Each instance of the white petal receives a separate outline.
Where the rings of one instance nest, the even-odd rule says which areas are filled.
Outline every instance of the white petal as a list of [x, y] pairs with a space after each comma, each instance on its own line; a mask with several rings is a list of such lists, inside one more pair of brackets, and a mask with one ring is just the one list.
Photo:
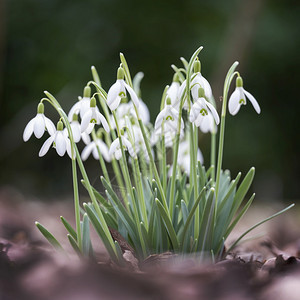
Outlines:
[[248, 92], [244, 89], [243, 90], [244, 92], [247, 97], [252, 104], [257, 113], [260, 114], [261, 110], [259, 105], [255, 98], [254, 99], [253, 95]]
[[61, 156], [63, 156], [65, 154], [66, 150], [66, 140], [64, 136], [63, 137], [63, 133], [62, 131], [58, 131], [55, 138], [55, 146], [57, 153]]
[[94, 158], [97, 160], [99, 159], [99, 153], [97, 148], [96, 145], [93, 149], [92, 153]]
[[26, 126], [23, 133], [23, 139], [25, 142], [28, 141], [31, 136], [32, 135], [35, 121], [36, 116], [35, 118], [34, 116], [34, 118], [30, 120], [28, 124]]
[[36, 116], [34, 125], [33, 129], [34, 133], [37, 138], [41, 138], [43, 136], [45, 129], [45, 124], [44, 115], [40, 113], [39, 112]]
[[50, 135], [53, 135], [54, 134], [56, 130], [55, 126], [51, 120], [45, 116], [44, 115], [45, 126]]
[[73, 105], [68, 114], [68, 118], [69, 122], [72, 122], [73, 118], [74, 113], [75, 114], [78, 114], [80, 109], [80, 101], [83, 101], [81, 100], [77, 102]]
[[[72, 159], [72, 153], [71, 146], [71, 142], [68, 137], [65, 141], [66, 141], [66, 148], [68, 156]], [[74, 160], [76, 156], [75, 149], [73, 149], [73, 158]]]
[[162, 122], [164, 119], [166, 111], [165, 107], [158, 115], [155, 122], [155, 129], [157, 129], [161, 126]]
[[117, 96], [113, 102], [112, 101], [110, 105], [108, 105], [111, 111], [113, 111], [117, 109], [121, 101], [121, 97], [119, 96]]
[[203, 154], [202, 153], [200, 149], [198, 147], [197, 156], [197, 160], [201, 162], [202, 165], [204, 162]]
[[110, 155], [112, 156], [117, 149], [118, 147], [119, 149], [120, 145], [119, 138], [118, 138], [114, 140], [111, 145], [109, 151], [109, 155]]
[[234, 115], [239, 111], [240, 105], [239, 100], [240, 102], [240, 91], [236, 88], [234, 92], [232, 94], [229, 99], [228, 106], [228, 107], [230, 114]]
[[90, 108], [90, 98], [88, 97], [83, 97], [80, 101], [80, 116], [82, 119], [84, 115]]
[[210, 112], [211, 112], [214, 119], [217, 125], [219, 124], [220, 120], [219, 116], [215, 108], [212, 104], [207, 101], [206, 100], [206, 104], [210, 110]]
[[110, 129], [108, 124], [104, 116], [99, 112], [97, 112], [97, 117], [100, 119], [101, 123], [104, 128], [106, 132], [110, 132]]
[[81, 157], [84, 162], [89, 156], [95, 146], [95, 144], [96, 143], [92, 142], [86, 146], [83, 150], [81, 154]]
[[119, 98], [119, 94], [121, 90], [121, 84], [119, 80], [117, 80], [110, 88], [107, 95], [107, 103], [110, 108], [111, 108], [111, 106], [115, 101], [118, 96]]
[[75, 144], [76, 143], [78, 143], [80, 141], [81, 137], [81, 130], [80, 125], [78, 121], [74, 121], [70, 123], [72, 131], [72, 132]]
[[98, 140], [97, 143], [100, 149], [104, 159], [108, 162], [112, 161], [111, 160], [111, 156], [109, 155], [109, 151], [107, 146], [102, 140]]
[[125, 83], [125, 87], [126, 89], [130, 95], [131, 99], [137, 108], [139, 108], [139, 100], [135, 92], [129, 85]]
[[203, 89], [204, 87], [206, 97], [209, 99], [212, 97], [212, 90], [210, 85], [208, 81], [201, 75], [201, 79], [203, 84]]
[[91, 109], [87, 111], [84, 115], [82, 119], [81, 126], [81, 132], [84, 132], [86, 130], [90, 123], [93, 112]]
[[201, 126], [201, 124], [203, 121], [205, 117], [201, 114], [199, 114], [197, 118], [194, 122], [195, 126], [197, 127]]
[[81, 135], [82, 140], [87, 146], [91, 141], [89, 134], [88, 134], [85, 132], [84, 131]]
[[122, 154], [121, 149], [117, 149], [119, 150], [115, 151], [114, 155], [117, 160], [119, 160], [122, 156]]
[[211, 117], [207, 116], [203, 117], [202, 121], [200, 125], [200, 129], [203, 133], [207, 133], [207, 132], [211, 131], [213, 123], [212, 125], [211, 121], [213, 121], [213, 119], [211, 115], [209, 116]]
[[144, 103], [140, 98], [139, 102], [140, 101], [139, 111], [141, 119], [142, 119], [144, 124], [148, 124], [150, 121], [150, 113], [148, 108], [146, 104], [147, 103]]
[[122, 141], [125, 145], [130, 155], [131, 156], [135, 158], [136, 156], [134, 149], [132, 145], [129, 140], [124, 137], [123, 136]]
[[45, 155], [48, 151], [54, 140], [56, 135], [53, 135], [51, 136], [46, 140], [41, 148], [39, 153], [39, 157], [41, 157]]

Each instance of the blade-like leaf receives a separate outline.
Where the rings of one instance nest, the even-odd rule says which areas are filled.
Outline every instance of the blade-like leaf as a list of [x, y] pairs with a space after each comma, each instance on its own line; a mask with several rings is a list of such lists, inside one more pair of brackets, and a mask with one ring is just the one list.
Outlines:
[[75, 230], [73, 228], [62, 215], [61, 218], [60, 216], [61, 221], [69, 233], [74, 239], [76, 242], [77, 240], [77, 234]]
[[62, 246], [61, 245], [51, 233], [42, 225], [38, 222], [35, 222], [35, 224], [36, 226], [43, 235], [48, 241], [56, 250], [64, 252], [64, 250]]

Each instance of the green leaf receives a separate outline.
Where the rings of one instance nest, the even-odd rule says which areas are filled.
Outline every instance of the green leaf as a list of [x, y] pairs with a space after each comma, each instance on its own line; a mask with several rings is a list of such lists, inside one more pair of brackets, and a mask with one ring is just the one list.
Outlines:
[[205, 249], [207, 244], [211, 241], [211, 233], [213, 229], [214, 221], [213, 223], [214, 215], [214, 196], [215, 192], [214, 188], [211, 188], [209, 192], [202, 216], [201, 215], [200, 225], [200, 229], [198, 243], [198, 248], [201, 252], [208, 249]]
[[[182, 235], [181, 245], [183, 246], [185, 241], [186, 236], [186, 232], [187, 234], [191, 222], [194, 216], [196, 209], [199, 204], [200, 201], [203, 196], [205, 191], [206, 191], [206, 187], [203, 187], [199, 195], [190, 211], [186, 221], [184, 224], [184, 227]], [[183, 210], [182, 211], [183, 213]]]
[[166, 228], [168, 232], [172, 245], [174, 250], [177, 251], [179, 247], [179, 246], [176, 234], [171, 222], [170, 218], [169, 218], [168, 214], [163, 206], [159, 200], [159, 199], [156, 198], [155, 201], [158, 208], [161, 216], [164, 222]]
[[89, 219], [93, 225], [93, 226], [104, 244], [111, 257], [114, 261], [117, 261], [117, 257], [116, 254], [115, 249], [113, 249], [104, 230], [103, 229], [101, 224], [98, 218], [92, 209], [85, 203], [83, 205], [89, 218]]
[[76, 241], [73, 237], [72, 235], [68, 234], [67, 235], [68, 239], [71, 245], [75, 252], [78, 256], [80, 258], [82, 258], [82, 254], [78, 246]]
[[126, 81], [127, 82], [129, 86], [133, 87], [130, 73], [129, 68], [127, 62], [123, 53], [120, 53], [120, 59], [125, 73], [125, 77]]
[[90, 252], [90, 244], [91, 246], [90, 236], [89, 219], [87, 214], [85, 213], [83, 217], [82, 234], [82, 251], [84, 255], [84, 256], [88, 257]]
[[48, 241], [57, 251], [61, 251], [64, 252], [64, 250], [62, 246], [61, 245], [51, 233], [42, 225], [38, 222], [35, 222], [36, 227], [37, 227], [42, 234]]
[[61, 218], [60, 216], [61, 221], [69, 233], [74, 239], [75, 240], [77, 241], [77, 234], [76, 232], [72, 227], [62, 215]]
[[248, 172], [237, 190], [237, 191], [234, 198], [232, 208], [230, 214], [228, 218], [229, 221], [229, 223], [239, 208], [244, 198], [250, 187], [254, 177], [255, 173], [255, 169], [253, 166]]
[[234, 248], [242, 238], [257, 227], [270, 220], [278, 216], [283, 213], [292, 208], [295, 204], [291, 204], [291, 205], [280, 211], [261, 221], [257, 223], [246, 231], [231, 245], [227, 251], [228, 252]]

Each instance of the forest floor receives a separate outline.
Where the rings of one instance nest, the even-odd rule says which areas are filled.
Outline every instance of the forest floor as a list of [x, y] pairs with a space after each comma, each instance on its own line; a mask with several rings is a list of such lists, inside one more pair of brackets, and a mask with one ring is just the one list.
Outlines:
[[[97, 235], [93, 243], [99, 262], [79, 261], [68, 245], [65, 229], [58, 218], [62, 215], [72, 223], [73, 219], [73, 209], [72, 200], [64, 201], [55, 200], [44, 202], [26, 199], [11, 187], [0, 188], [0, 300], [25, 300], [29, 299], [54, 300], [134, 299], [198, 299], [263, 300], [300, 299], [300, 212], [297, 206], [283, 215], [265, 224], [249, 234], [249, 239], [237, 247], [222, 260], [214, 264], [208, 263], [200, 263], [192, 257], [183, 259], [170, 253], [150, 257], [145, 261], [138, 264], [130, 257], [125, 267], [121, 268], [111, 262]], [[265, 204], [253, 206], [228, 239], [228, 244], [249, 227], [264, 218], [283, 208], [284, 204]], [[45, 225], [71, 254], [67, 256], [56, 253], [34, 226], [36, 219]]]

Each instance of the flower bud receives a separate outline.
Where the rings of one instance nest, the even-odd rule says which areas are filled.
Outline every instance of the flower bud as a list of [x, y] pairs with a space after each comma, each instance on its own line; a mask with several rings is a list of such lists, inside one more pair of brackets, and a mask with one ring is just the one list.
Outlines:
[[85, 86], [83, 93], [83, 97], [85, 97], [90, 98], [91, 94], [91, 88], [89, 86]]
[[124, 69], [121, 67], [119, 67], [117, 73], [117, 79], [119, 80], [123, 80], [125, 75]]
[[41, 101], [38, 105], [37, 109], [37, 113], [42, 114], [44, 114], [44, 105]]
[[180, 83], [179, 76], [176, 72], [173, 77], [173, 82], [177, 82]]
[[201, 71], [201, 64], [198, 58], [199, 57], [197, 57], [194, 63], [194, 73], [200, 73]]
[[243, 81], [241, 77], [239, 75], [236, 79], [236, 87], [243, 87]]
[[90, 107], [96, 107], [96, 98], [94, 97], [92, 97], [90, 101]]
[[63, 129], [63, 123], [60, 119], [57, 124], [57, 131], [62, 131]]

